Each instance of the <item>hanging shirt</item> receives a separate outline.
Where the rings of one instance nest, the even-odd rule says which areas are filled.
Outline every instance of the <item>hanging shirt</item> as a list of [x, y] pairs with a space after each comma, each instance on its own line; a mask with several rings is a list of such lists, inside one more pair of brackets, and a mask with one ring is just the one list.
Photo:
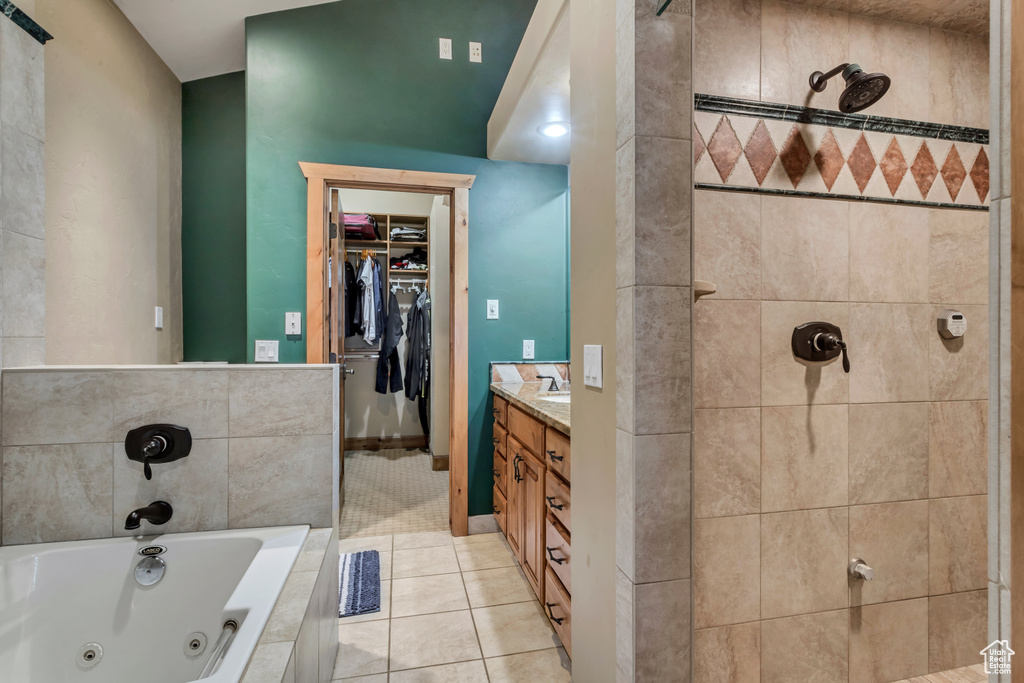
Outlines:
[[403, 383], [398, 350], [398, 343], [403, 335], [402, 322], [397, 296], [391, 292], [388, 301], [386, 325], [378, 361], [375, 387], [376, 393], [387, 394], [389, 387], [392, 394], [403, 390]]
[[359, 311], [358, 300], [358, 295], [355, 270], [351, 262], [346, 259], [345, 263], [344, 282], [344, 338], [350, 337], [358, 333], [358, 329], [357, 316]]
[[373, 262], [369, 259], [364, 259], [360, 265], [359, 278], [362, 294], [361, 303], [363, 327], [363, 341], [372, 345], [376, 340], [376, 319], [374, 273]]

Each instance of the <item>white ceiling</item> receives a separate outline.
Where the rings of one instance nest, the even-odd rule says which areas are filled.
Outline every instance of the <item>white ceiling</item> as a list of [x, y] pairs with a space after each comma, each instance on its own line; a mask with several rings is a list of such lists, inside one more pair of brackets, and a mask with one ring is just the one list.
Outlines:
[[244, 21], [246, 17], [331, 2], [336, 0], [113, 0], [116, 4], [156, 52], [182, 82], [244, 70], [245, 66], [245, 42]]

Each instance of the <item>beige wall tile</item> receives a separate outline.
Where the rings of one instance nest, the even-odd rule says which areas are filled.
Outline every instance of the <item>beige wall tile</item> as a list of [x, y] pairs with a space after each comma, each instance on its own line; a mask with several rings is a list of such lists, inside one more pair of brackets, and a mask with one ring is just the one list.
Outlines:
[[114, 437], [123, 439], [129, 430], [148, 424], [159, 423], [172, 423], [188, 428], [194, 439], [222, 438], [228, 436], [228, 371], [192, 370], [169, 369], [165, 371], [143, 370], [130, 370], [113, 373]]
[[11, 124], [40, 141], [45, 142], [45, 79], [43, 46], [18, 26], [12, 23], [0, 29], [0, 102], [0, 117], [4, 124]]
[[239, 528], [299, 524], [309, 524], [315, 527], [332, 527], [332, 487], [324, 487], [323, 483], [331, 480], [332, 469], [331, 434], [314, 436], [239, 438], [230, 440], [228, 460], [228, 519], [230, 528]]
[[2, 520], [4, 545], [110, 537], [111, 531], [112, 494], [111, 444], [76, 444], [71, 445], [9, 447], [3, 448], [3, 511]]
[[758, 515], [696, 520], [694, 527], [694, 627], [698, 629], [754, 621], [760, 619], [760, 519]]
[[932, 307], [929, 334], [930, 397], [931, 401], [970, 400], [983, 400], [988, 398], [988, 307], [973, 305], [957, 307], [967, 317], [967, 333], [962, 337], [950, 340], [944, 339], [937, 333], [935, 319], [944, 307]]
[[636, 293], [635, 287], [616, 289], [616, 364], [615, 368], [616, 398], [616, 424], [618, 428], [632, 434], [635, 427], [635, 363], [636, 359], [635, 346], [634, 304]]
[[929, 302], [945, 304], [986, 304], [988, 299], [988, 287], [989, 217], [987, 212], [973, 211], [929, 210], [930, 235], [928, 263], [929, 275]]
[[635, 519], [636, 515], [635, 490], [635, 469], [633, 449], [634, 437], [623, 430], [616, 430], [616, 532], [615, 541], [617, 566], [632, 582], [635, 576]]
[[937, 499], [929, 501], [929, 535], [930, 591], [931, 595], [954, 592], [960, 592], [984, 588], [986, 584], [987, 552], [987, 495]]
[[930, 30], [930, 46], [929, 55], [931, 103], [930, 108], [931, 121], [988, 129], [990, 125], [989, 116], [989, 85], [988, 36], [974, 36], [935, 29]]
[[615, 589], [615, 616], [616, 668], [617, 680], [633, 680], [635, 656], [634, 645], [634, 583], [620, 570], [616, 571]]
[[[764, 196], [762, 200], [762, 230], [761, 257], [763, 298], [770, 300], [823, 301], [847, 301], [849, 297], [849, 238], [850, 214], [848, 204], [844, 202], [786, 197]], [[806, 76], [801, 78], [806, 88]]]
[[761, 4], [759, 0], [695, 0], [694, 7], [695, 22], [693, 78], [696, 92], [755, 100], [760, 100], [760, 64]]
[[848, 611], [846, 609], [762, 622], [761, 683], [792, 683], [796, 681], [814, 681], [818, 683], [848, 683], [848, 650], [849, 634]]
[[284, 436], [302, 434], [333, 435], [335, 416], [332, 412], [333, 380], [330, 369], [262, 369], [235, 370], [229, 374], [229, 433], [230, 437]]
[[703, 300], [694, 304], [694, 403], [699, 408], [746, 407], [759, 405], [761, 372], [758, 332], [761, 326], [761, 304], [757, 301], [725, 301]]
[[850, 557], [860, 558], [874, 569], [874, 579], [870, 581], [854, 580], [850, 582], [850, 602], [852, 606], [927, 596], [929, 567], [928, 501], [918, 501], [859, 506], [850, 507]]
[[636, 281], [635, 231], [636, 227], [636, 137], [629, 137], [616, 152], [616, 224], [615, 228], [616, 242], [616, 286], [620, 288], [633, 285]]
[[242, 683], [294, 683], [294, 671], [295, 665], [293, 659], [294, 644], [290, 642], [280, 642], [261, 645], [255, 648], [248, 667], [242, 679]]
[[986, 617], [987, 603], [986, 591], [973, 591], [929, 598], [929, 671], [941, 671], [976, 664], [982, 661], [980, 651], [988, 644], [987, 621]]
[[689, 579], [636, 585], [634, 594], [635, 672], [635, 683], [651, 683], [673, 679], [690, 670], [691, 662], [691, 645], [690, 638], [691, 610], [690, 597], [691, 585]]
[[[868, 73], [882, 71], [892, 78], [895, 85], [879, 102], [870, 107], [871, 116], [884, 116], [930, 122], [929, 99], [929, 28], [924, 26], [855, 14], [851, 14], [849, 20], [850, 58], [856, 60]], [[842, 86], [842, 79], [838, 78], [833, 82], [838, 91]], [[885, 150], [877, 150], [875, 156], [881, 156]]]
[[[794, 357], [791, 342], [794, 328], [806, 322], [825, 321], [838, 325], [843, 331], [844, 339], [849, 339], [850, 326], [849, 305], [845, 303], [781, 302], [764, 301], [761, 310], [761, 355], [762, 375], [761, 386], [762, 406], [848, 403], [850, 376], [843, 372], [839, 358], [826, 364], [805, 364]], [[856, 363], [856, 356], [851, 348], [852, 363]]]
[[665, 12], [659, 18], [654, 12], [636, 11], [635, 16], [635, 62], [636, 134], [690, 140], [692, 127], [691, 116], [693, 99], [692, 80], [692, 49], [691, 42], [692, 22], [690, 14]]
[[760, 673], [761, 628], [759, 622], [694, 631], [694, 680], [700, 683], [760, 683]]
[[847, 607], [848, 525], [848, 508], [834, 508], [761, 515], [761, 618], [766, 619]]
[[695, 410], [694, 445], [694, 513], [697, 518], [755, 514], [760, 512], [761, 425], [759, 408], [741, 408], [743, 409]]
[[694, 193], [694, 278], [715, 282], [717, 291], [707, 299], [761, 299], [761, 267], [760, 256], [761, 236], [760, 223], [761, 199], [758, 195], [698, 190]]
[[928, 403], [881, 403], [873, 404], [850, 405], [849, 433], [854, 436], [849, 445], [849, 495], [851, 504], [858, 504], [927, 498], [929, 483], [929, 456]]
[[[623, 145], [632, 140], [636, 133], [636, 14], [631, 6], [616, 22], [615, 69], [616, 109], [616, 146], [621, 155]], [[623, 176], [620, 172], [617, 176], [617, 183], [633, 185], [633, 173]]]
[[661, 435], [638, 436], [633, 439], [635, 516], [633, 523], [634, 533], [634, 580], [639, 583], [689, 578], [690, 572], [691, 484], [691, 438], [689, 434], [665, 434]]
[[928, 264], [929, 242], [929, 210], [918, 207], [900, 206], [862, 202], [850, 204], [850, 300], [860, 302], [927, 303], [929, 294]]
[[825, 71], [848, 60], [849, 46], [849, 21], [846, 13], [832, 11], [774, 0], [766, 0], [762, 3], [761, 98], [764, 101], [836, 109], [840, 88], [834, 80], [823, 93], [815, 93], [809, 89], [808, 78], [813, 71]]
[[45, 318], [45, 240], [14, 233], [4, 229], [2, 239], [3, 248], [2, 261], [2, 303], [3, 335], [10, 337], [44, 337], [46, 333]]
[[919, 599], [892, 603], [850, 608], [850, 661], [849, 665], [850, 683], [875, 683], [879, 681], [895, 681], [928, 674], [928, 599]]
[[988, 431], [988, 401], [933, 403], [929, 404], [929, 495], [933, 498], [987, 493], [988, 481]]
[[635, 341], [634, 434], [657, 434], [689, 432], [692, 428], [690, 346], [691, 289], [678, 287], [639, 287], [635, 289], [634, 307]]
[[850, 333], [844, 337], [848, 340], [851, 365], [850, 402], [855, 403], [920, 401], [927, 400], [928, 392], [929, 355], [922, 351], [927, 347], [929, 333], [937, 336], [929, 305], [863, 304], [850, 304]]
[[318, 571], [290, 572], [259, 641], [262, 644], [296, 640], [314, 594]]
[[761, 477], [761, 511], [770, 512], [840, 506], [848, 504], [848, 407], [844, 405], [823, 405], [819, 406], [768, 407], [762, 408]]
[[0, 216], [4, 230], [41, 239], [45, 239], [45, 191], [46, 177], [44, 144], [14, 126], [6, 125], [0, 131], [0, 179], [3, 201]]
[[[169, 463], [152, 466], [153, 480], [146, 481], [142, 465], [128, 460], [121, 443], [112, 444], [114, 493], [113, 528], [114, 536], [128, 536], [143, 533], [171, 533], [228, 529], [228, 439], [195, 440], [189, 457]], [[135, 509], [146, 506], [157, 500], [164, 500], [172, 505], [174, 512], [171, 520], [162, 526], [155, 526], [143, 520], [141, 530], [131, 531], [124, 529], [124, 519]]]
[[3, 379], [3, 445], [17, 445], [112, 442], [116, 439], [112, 429], [112, 374], [103, 372], [61, 372], [42, 371], [5, 373]]
[[635, 283], [641, 285], [689, 286], [691, 282], [691, 172], [691, 141], [661, 137], [637, 136], [635, 140], [635, 189], [636, 211], [634, 225]]
[[46, 342], [45, 338], [28, 338], [8, 337], [1, 340], [2, 348], [2, 368], [19, 368], [40, 366], [45, 364], [45, 358]]

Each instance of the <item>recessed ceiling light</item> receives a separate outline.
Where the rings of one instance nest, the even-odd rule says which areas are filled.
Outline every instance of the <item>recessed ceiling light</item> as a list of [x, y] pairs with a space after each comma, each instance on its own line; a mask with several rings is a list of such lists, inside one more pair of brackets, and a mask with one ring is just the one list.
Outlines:
[[540, 134], [550, 137], [560, 137], [568, 134], [570, 129], [569, 124], [565, 122], [556, 121], [543, 124], [537, 129]]

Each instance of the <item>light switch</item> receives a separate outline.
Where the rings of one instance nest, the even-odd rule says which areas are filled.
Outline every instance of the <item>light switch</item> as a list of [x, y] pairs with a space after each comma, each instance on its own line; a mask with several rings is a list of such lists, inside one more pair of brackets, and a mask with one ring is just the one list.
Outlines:
[[289, 336], [296, 335], [301, 335], [301, 312], [287, 312], [285, 315], [285, 334]]
[[499, 319], [499, 300], [487, 300], [487, 320], [495, 320]]
[[278, 340], [255, 340], [255, 362], [270, 363], [278, 363], [278, 356], [279, 344]]
[[162, 330], [164, 325], [163, 320], [163, 308], [158, 306], [159, 307], [155, 307], [155, 329]]
[[535, 340], [523, 340], [523, 360], [533, 360], [535, 357]]
[[600, 345], [584, 345], [584, 385], [597, 388], [603, 388], [603, 347]]

